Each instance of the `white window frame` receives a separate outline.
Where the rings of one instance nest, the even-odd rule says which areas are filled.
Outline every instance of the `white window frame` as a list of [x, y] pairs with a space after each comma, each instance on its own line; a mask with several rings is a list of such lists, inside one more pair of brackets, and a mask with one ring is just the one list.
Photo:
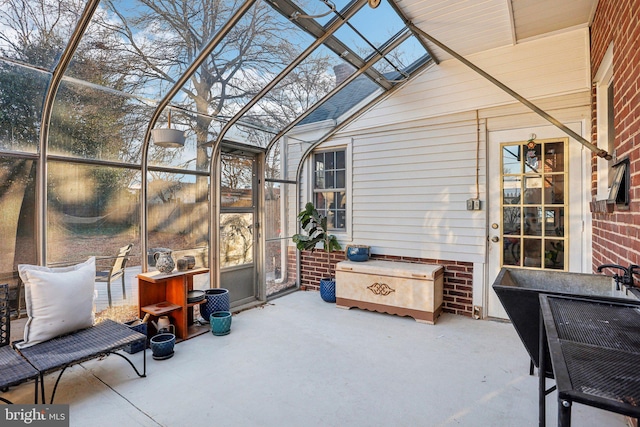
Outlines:
[[597, 200], [604, 200], [608, 199], [610, 190], [610, 176], [613, 172], [612, 167], [616, 162], [616, 155], [615, 150], [611, 150], [609, 143], [609, 137], [610, 133], [608, 93], [609, 86], [613, 84], [613, 42], [609, 46], [602, 60], [594, 79], [594, 85], [596, 89], [596, 108], [597, 146], [609, 152], [613, 158], [612, 160], [607, 160], [600, 157], [597, 158]]
[[353, 209], [352, 200], [352, 145], [353, 139], [348, 139], [339, 139], [325, 142], [316, 148], [307, 159], [306, 169], [308, 171], [306, 175], [308, 184], [305, 187], [305, 201], [302, 206], [308, 202], [314, 203], [314, 154], [318, 152], [327, 151], [332, 151], [340, 149], [345, 149], [345, 171], [346, 175], [345, 190], [346, 205], [345, 220], [345, 230], [332, 230], [331, 233], [335, 235], [341, 243], [348, 243], [352, 241], [352, 213]]

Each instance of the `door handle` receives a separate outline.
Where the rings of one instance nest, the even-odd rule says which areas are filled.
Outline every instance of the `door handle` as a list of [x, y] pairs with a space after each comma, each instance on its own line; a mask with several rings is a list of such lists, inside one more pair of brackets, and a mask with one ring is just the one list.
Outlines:
[[491, 241], [495, 243], [499, 242], [499, 237], [497, 236], [493, 236], [492, 238], [491, 236]]

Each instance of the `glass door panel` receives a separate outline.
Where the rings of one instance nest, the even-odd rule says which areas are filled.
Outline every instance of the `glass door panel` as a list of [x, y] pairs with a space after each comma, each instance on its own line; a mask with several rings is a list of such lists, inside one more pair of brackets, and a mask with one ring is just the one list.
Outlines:
[[253, 154], [231, 149], [221, 154], [220, 199], [220, 227], [219, 231], [220, 251], [219, 257], [220, 263], [220, 287], [224, 288], [229, 290], [231, 306], [235, 306], [255, 301], [258, 297], [256, 261], [256, 244], [258, 236], [256, 229], [256, 220], [257, 216], [256, 205], [256, 160]]
[[553, 141], [530, 141], [520, 144], [503, 144], [501, 151], [501, 172], [502, 191], [501, 206], [502, 214], [501, 265], [515, 267], [566, 270], [566, 257], [565, 250], [564, 219], [566, 210], [567, 192], [565, 141], [551, 140]]
[[265, 235], [265, 270], [266, 296], [270, 297], [280, 292], [296, 287], [296, 253], [295, 246], [290, 245], [292, 233], [298, 230], [291, 229], [288, 222], [289, 211], [293, 206], [297, 187], [295, 183], [276, 182], [267, 180], [265, 184], [265, 197], [264, 201], [265, 223], [262, 229]]
[[254, 217], [252, 213], [237, 213], [235, 214], [221, 214], [220, 219], [220, 229], [221, 251], [220, 258], [221, 268], [236, 266], [247, 264], [252, 264], [254, 260], [254, 235], [253, 231]]

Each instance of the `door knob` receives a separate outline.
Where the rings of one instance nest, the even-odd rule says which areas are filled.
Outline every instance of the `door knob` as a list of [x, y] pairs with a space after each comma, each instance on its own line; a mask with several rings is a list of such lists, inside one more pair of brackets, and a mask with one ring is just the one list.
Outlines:
[[499, 241], [499, 237], [497, 236], [493, 236], [492, 238], [491, 236], [491, 241], [494, 242], [494, 243]]

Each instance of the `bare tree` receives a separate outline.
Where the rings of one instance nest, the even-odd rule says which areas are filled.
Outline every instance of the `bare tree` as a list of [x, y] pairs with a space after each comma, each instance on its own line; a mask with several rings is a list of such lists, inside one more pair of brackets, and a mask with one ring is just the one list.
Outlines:
[[[107, 50], [112, 57], [109, 74], [121, 74], [125, 84], [122, 90], [134, 93], [147, 93], [151, 87], [157, 90], [156, 97], [163, 96], [238, 7], [241, 2], [218, 0], [164, 0], [158, 1], [143, 0], [128, 10], [122, 9], [122, 3], [108, 2], [108, 9], [98, 14], [96, 21], [100, 29], [93, 32], [100, 39], [93, 42], [95, 49]], [[171, 103], [196, 112], [195, 119], [182, 116], [195, 133], [197, 140], [196, 170], [207, 170], [209, 165], [208, 149], [204, 146], [215, 137], [217, 129], [212, 124], [215, 117], [232, 115], [268, 81], [294, 57], [299, 49], [291, 43], [293, 26], [265, 3], [258, 2], [220, 43]], [[100, 30], [107, 30], [117, 36], [109, 38], [106, 44]], [[206, 200], [206, 187], [198, 192], [198, 200]]]

